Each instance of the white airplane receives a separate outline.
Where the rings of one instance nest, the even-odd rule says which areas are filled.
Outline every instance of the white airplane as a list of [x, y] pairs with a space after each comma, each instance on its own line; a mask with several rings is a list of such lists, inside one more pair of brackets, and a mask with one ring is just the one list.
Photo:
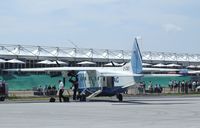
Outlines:
[[79, 87], [79, 90], [80, 94], [85, 94], [87, 96], [86, 99], [91, 99], [92, 97], [99, 96], [112, 96], [116, 95], [119, 101], [123, 101], [122, 93], [127, 92], [127, 88], [134, 85], [140, 81], [143, 75], [142, 72], [151, 72], [149, 71], [158, 72], [165, 72], [180, 71], [180, 69], [174, 69], [152, 68], [142, 68], [142, 58], [140, 50], [137, 41], [136, 37], [133, 44], [131, 59], [130, 62], [121, 67], [58, 67], [36, 68], [32, 68], [10, 69], [6, 69], [2, 71], [23, 72], [60, 72], [63, 74], [63, 78], [68, 76], [66, 74], [70, 71], [77, 71]]
[[62, 72], [62, 73], [65, 77], [68, 72], [73, 70], [78, 72], [77, 75], [78, 75], [79, 91], [83, 94], [87, 94], [87, 98], [89, 99], [96, 96], [110, 96], [117, 95], [117, 97], [121, 102], [123, 98], [122, 98], [121, 92], [122, 93], [126, 91], [128, 87], [135, 85], [135, 83], [139, 81], [142, 76], [141, 71], [142, 73], [142, 58], [139, 47], [137, 41], [137, 39], [134, 40], [131, 58], [130, 62], [121, 67], [57, 67], [37, 68], [31, 68], [11, 69], [6, 69], [3, 71], [22, 72]]

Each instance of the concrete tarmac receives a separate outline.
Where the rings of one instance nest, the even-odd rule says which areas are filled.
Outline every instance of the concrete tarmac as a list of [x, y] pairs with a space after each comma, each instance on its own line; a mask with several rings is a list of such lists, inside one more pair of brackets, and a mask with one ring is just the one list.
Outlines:
[[200, 128], [200, 97], [160, 97], [153, 96], [155, 97], [128, 97], [124, 98], [125, 102], [116, 102], [114, 98], [89, 102], [50, 103], [33, 103], [29, 102], [25, 103], [7, 102], [1, 102], [0, 107], [0, 127], [3, 128]]

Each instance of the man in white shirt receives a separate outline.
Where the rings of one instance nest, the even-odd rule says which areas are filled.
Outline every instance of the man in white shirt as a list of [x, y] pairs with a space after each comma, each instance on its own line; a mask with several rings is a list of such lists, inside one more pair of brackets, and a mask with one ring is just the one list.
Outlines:
[[59, 82], [59, 101], [62, 102], [62, 98], [61, 100], [62, 97], [64, 101], [63, 91], [64, 93], [64, 85], [62, 81], [60, 79]]

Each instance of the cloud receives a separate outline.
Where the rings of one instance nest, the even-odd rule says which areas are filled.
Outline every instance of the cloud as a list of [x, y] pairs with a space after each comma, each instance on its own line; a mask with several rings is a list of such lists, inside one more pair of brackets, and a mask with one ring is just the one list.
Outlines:
[[177, 25], [173, 24], [169, 24], [171, 23], [163, 25], [164, 30], [169, 33], [172, 32], [178, 32], [183, 31], [183, 28]]

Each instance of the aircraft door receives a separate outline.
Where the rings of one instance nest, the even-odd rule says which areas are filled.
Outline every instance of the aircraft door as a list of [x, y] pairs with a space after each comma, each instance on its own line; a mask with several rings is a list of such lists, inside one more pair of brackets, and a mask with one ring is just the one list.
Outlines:
[[88, 74], [86, 71], [79, 71], [78, 74], [78, 80], [79, 88], [87, 88], [91, 87], [91, 86]]
[[104, 85], [105, 77], [98, 77], [98, 85], [99, 87], [103, 87]]
[[105, 87], [113, 87], [114, 85], [114, 77], [102, 77], [101, 82], [104, 88]]
[[86, 79], [84, 74], [85, 73], [81, 71], [79, 72], [78, 73], [78, 80], [79, 88], [86, 88], [86, 84], [85, 79]]
[[107, 81], [106, 84], [107, 82], [106, 86], [109, 87], [114, 87], [114, 77], [106, 77]]

